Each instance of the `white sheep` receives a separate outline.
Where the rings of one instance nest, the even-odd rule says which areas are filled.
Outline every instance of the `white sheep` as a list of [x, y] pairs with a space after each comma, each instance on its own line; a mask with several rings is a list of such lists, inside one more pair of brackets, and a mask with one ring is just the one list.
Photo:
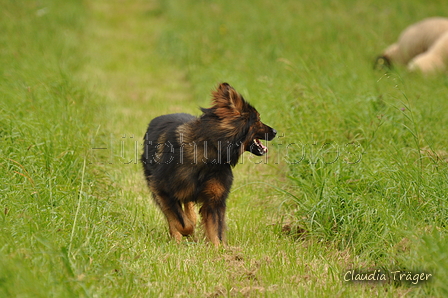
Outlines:
[[425, 52], [418, 55], [411, 60], [408, 64], [408, 69], [411, 71], [420, 71], [423, 73], [427, 74], [446, 71], [447, 67], [448, 59], [448, 32], [439, 37], [433, 45]]
[[427, 73], [445, 70], [446, 64], [448, 57], [448, 18], [436, 17], [432, 17], [423, 20], [407, 27], [400, 35], [397, 42], [389, 46], [377, 60], [377, 65], [383, 65], [390, 66], [393, 64], [398, 64], [407, 65], [409, 70], [413, 71], [418, 70], [424, 73]]

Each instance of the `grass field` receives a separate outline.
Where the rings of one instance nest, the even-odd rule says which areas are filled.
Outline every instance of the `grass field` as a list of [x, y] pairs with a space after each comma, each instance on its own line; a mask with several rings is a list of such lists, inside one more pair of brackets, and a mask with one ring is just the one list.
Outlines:
[[[448, 101], [448, 76], [423, 77], [398, 68], [387, 74], [373, 70], [373, 60], [409, 24], [428, 16], [447, 16], [444, 1], [305, 1], [166, 1], [70, 0], [16, 1], [0, 0], [0, 221], [0, 297], [446, 297], [448, 269], [448, 140], [446, 136]], [[228, 246], [215, 249], [204, 241], [177, 244], [169, 239], [165, 220], [152, 202], [137, 161], [147, 124], [155, 116], [179, 111], [199, 115], [199, 108], [210, 104], [210, 92], [219, 82], [229, 82], [256, 107], [265, 123], [277, 129], [279, 136], [269, 144], [269, 158], [256, 158], [246, 153], [234, 170], [235, 180], [228, 202], [227, 223]], [[351, 273], [388, 273], [386, 282], [350, 282]], [[428, 281], [412, 280], [418, 273], [431, 274]]]

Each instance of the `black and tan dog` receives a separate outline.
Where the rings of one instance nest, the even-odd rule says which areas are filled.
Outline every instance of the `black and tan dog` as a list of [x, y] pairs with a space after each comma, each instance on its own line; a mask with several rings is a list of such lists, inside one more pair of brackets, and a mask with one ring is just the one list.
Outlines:
[[196, 224], [196, 214], [194, 208], [195, 203], [201, 204], [200, 213], [207, 238], [217, 247], [224, 239], [226, 201], [233, 181], [232, 167], [236, 165], [245, 150], [259, 156], [264, 155], [268, 149], [259, 140], [272, 140], [277, 133], [274, 129], [262, 123], [258, 112], [234, 89], [228, 83], [221, 83], [213, 93], [212, 107], [207, 109], [201, 108], [203, 113], [199, 118], [184, 113], [159, 116], [151, 121], [144, 139], [144, 151], [141, 159], [148, 185], [155, 201], [162, 211], [167, 219], [171, 236], [180, 242], [183, 236], [192, 235]]

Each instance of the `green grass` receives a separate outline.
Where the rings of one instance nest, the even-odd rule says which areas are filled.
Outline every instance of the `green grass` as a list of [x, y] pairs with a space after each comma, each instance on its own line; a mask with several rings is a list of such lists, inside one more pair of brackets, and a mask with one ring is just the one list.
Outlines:
[[[399, 68], [387, 75], [373, 70], [373, 59], [410, 23], [427, 16], [444, 14], [444, 3], [409, 1], [286, 1], [279, 3], [264, 1], [135, 1], [125, 5], [120, 1], [21, 1], [2, 0], [0, 15], [0, 144], [0, 297], [296, 297], [447, 296], [448, 290], [443, 277], [448, 276], [447, 205], [448, 158], [446, 133], [448, 77], [421, 77]], [[199, 113], [198, 106], [209, 106], [210, 90], [223, 80], [231, 84], [259, 110], [263, 121], [279, 130], [279, 136], [271, 143], [269, 160], [246, 156], [235, 169], [235, 181], [228, 203], [228, 247], [217, 250], [204, 242], [176, 244], [169, 239], [165, 221], [151, 200], [137, 160], [147, 123], [157, 115], [175, 112]], [[342, 278], [348, 269], [433, 273], [433, 280], [413, 286], [406, 283], [345, 283]]]

